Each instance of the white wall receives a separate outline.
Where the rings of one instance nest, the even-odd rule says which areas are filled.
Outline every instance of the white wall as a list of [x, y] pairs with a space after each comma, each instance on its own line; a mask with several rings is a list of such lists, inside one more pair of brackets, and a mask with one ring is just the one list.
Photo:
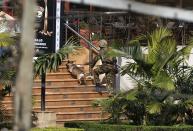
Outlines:
[[[125, 76], [120, 76], [120, 91], [124, 91], [134, 88], [136, 86], [136, 82], [128, 75], [123, 75]], [[121, 66], [125, 66], [124, 65], [128, 63], [126, 62], [131, 62], [131, 60], [125, 58], [121, 58]]]
[[[120, 91], [125, 91], [131, 89], [135, 87], [137, 83], [129, 76], [127, 75], [123, 75], [125, 76], [120, 76], [116, 79], [121, 79], [116, 81], [120, 82], [118, 83], [117, 84], [117, 85], [120, 89]], [[125, 65], [129, 60], [131, 63], [131, 60], [124, 58], [118, 58], [121, 59], [118, 64], [122, 66]], [[190, 66], [193, 66], [193, 50], [192, 48], [191, 53], [187, 62], [188, 62]], [[147, 53], [147, 48], [146, 48], [141, 49], [145, 52], [143, 53]], [[178, 49], [181, 49], [182, 47], [183, 46], [178, 46]]]

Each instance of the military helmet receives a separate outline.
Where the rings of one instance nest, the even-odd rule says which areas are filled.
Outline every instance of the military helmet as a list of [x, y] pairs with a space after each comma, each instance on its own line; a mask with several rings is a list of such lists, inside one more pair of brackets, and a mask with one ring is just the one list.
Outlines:
[[100, 48], [104, 48], [107, 47], [107, 41], [103, 39], [99, 41], [99, 46]]

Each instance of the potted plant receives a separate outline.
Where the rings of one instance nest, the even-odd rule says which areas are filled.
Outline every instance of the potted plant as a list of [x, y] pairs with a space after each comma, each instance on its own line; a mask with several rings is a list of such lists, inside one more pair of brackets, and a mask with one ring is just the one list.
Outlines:
[[99, 47], [99, 45], [98, 45], [100, 38], [101, 40], [100, 34], [96, 33], [92, 33], [91, 36], [92, 43], [97, 47]]
[[81, 21], [79, 24], [80, 29], [86, 30], [84, 29], [89, 29], [89, 25], [84, 21]]

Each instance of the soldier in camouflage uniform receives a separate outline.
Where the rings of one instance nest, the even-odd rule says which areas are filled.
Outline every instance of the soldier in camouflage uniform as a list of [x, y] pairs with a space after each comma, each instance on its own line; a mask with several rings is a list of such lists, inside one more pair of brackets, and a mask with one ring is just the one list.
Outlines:
[[107, 41], [105, 40], [100, 40], [99, 43], [100, 50], [98, 55], [94, 58], [92, 63], [91, 66], [93, 68], [98, 60], [101, 60], [102, 61], [102, 65], [98, 65], [96, 69], [93, 70], [94, 80], [95, 80], [96, 88], [97, 89], [101, 88], [101, 86], [99, 76], [100, 74], [104, 74], [105, 72], [107, 87], [107, 89], [110, 94], [114, 93], [113, 84], [114, 86], [115, 76], [116, 72], [117, 74], [116, 62], [117, 62], [116, 58], [112, 57], [108, 57], [104, 54], [108, 51], [107, 45]]

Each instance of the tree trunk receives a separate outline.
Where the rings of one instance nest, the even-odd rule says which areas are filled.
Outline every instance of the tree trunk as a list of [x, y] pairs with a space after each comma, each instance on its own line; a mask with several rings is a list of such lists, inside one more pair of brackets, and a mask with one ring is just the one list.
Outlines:
[[29, 131], [31, 127], [31, 121], [32, 97], [32, 93], [33, 73], [33, 65], [32, 61], [34, 53], [34, 32], [35, 12], [35, 1], [33, 0], [23, 0], [22, 3], [23, 5], [22, 26], [21, 40], [20, 44], [21, 49], [21, 55], [18, 70], [16, 85], [15, 97], [14, 101], [15, 107], [15, 121], [14, 130], [17, 131]]

